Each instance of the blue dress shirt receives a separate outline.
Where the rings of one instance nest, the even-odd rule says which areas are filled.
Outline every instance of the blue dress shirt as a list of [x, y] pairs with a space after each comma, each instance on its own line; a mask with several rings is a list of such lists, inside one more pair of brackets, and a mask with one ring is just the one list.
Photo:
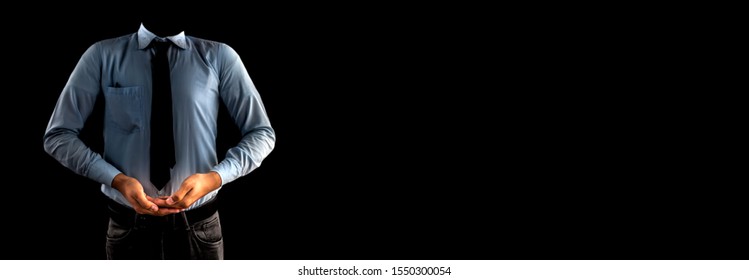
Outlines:
[[[44, 136], [44, 149], [63, 165], [78, 173], [102, 184], [101, 189], [105, 195], [126, 206], [131, 205], [119, 192], [110, 186], [114, 177], [121, 172], [140, 181], [147, 195], [154, 197], [172, 194], [178, 190], [183, 180], [194, 173], [217, 172], [225, 184], [247, 174], [259, 166], [275, 146], [275, 135], [260, 97], [237, 53], [225, 44], [184, 35], [184, 32], [165, 38], [175, 43], [168, 53], [171, 71], [176, 164], [171, 172], [171, 181], [159, 192], [149, 180], [150, 116], [160, 112], [151, 112], [151, 58], [155, 52], [147, 45], [157, 37], [142, 25], [137, 33], [98, 42], [89, 47], [76, 66], [60, 96]], [[218, 163], [216, 151], [217, 121], [219, 106], [222, 100], [242, 134], [242, 140], [227, 152], [225, 159]], [[104, 151], [102, 156], [94, 152], [77, 137], [92, 111], [97, 98], [104, 98]], [[218, 189], [195, 202], [189, 209], [197, 207], [216, 196]]]

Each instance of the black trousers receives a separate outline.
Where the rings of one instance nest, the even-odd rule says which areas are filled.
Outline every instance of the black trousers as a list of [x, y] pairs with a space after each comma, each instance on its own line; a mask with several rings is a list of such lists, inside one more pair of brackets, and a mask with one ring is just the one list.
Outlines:
[[133, 210], [109, 199], [108, 208], [110, 215], [106, 246], [107, 259], [136, 259], [141, 260], [164, 259], [223, 259], [223, 241], [216, 199], [209, 202], [196, 209], [162, 217], [136, 214]]

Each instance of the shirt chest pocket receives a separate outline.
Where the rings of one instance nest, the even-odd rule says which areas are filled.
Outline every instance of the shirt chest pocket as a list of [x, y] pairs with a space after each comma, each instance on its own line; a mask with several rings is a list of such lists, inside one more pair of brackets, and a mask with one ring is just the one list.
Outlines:
[[134, 86], [132, 87], [108, 87], [104, 88], [105, 108], [105, 128], [112, 127], [126, 133], [130, 133], [143, 128], [144, 117], [145, 113], [144, 106], [144, 91], [142, 86]]

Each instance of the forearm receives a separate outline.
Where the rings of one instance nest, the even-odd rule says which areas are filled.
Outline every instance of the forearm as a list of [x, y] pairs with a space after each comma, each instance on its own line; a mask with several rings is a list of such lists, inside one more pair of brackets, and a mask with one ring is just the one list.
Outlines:
[[103, 184], [110, 185], [113, 179], [120, 171], [116, 168], [107, 162], [97, 153], [92, 150], [79, 139], [77, 133], [71, 130], [57, 127], [49, 127], [44, 136], [44, 147], [45, 151], [63, 165], [78, 174], [89, 178], [95, 181]]
[[259, 127], [244, 136], [236, 146], [228, 150], [225, 159], [211, 170], [216, 172], [220, 175], [223, 185], [243, 176], [248, 174], [261, 165], [261, 162], [268, 156], [275, 146], [275, 131], [270, 127]]

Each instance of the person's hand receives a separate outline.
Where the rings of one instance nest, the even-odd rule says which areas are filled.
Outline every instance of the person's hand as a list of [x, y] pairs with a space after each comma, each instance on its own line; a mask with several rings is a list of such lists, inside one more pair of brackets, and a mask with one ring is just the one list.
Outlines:
[[179, 189], [171, 196], [165, 200], [166, 206], [185, 210], [196, 201], [205, 195], [220, 187], [222, 182], [219, 174], [213, 171], [208, 173], [197, 173], [192, 175], [185, 179]]
[[163, 208], [173, 208], [173, 207], [167, 204], [166, 199], [170, 197], [171, 196], [160, 196], [155, 198], [148, 196], [147, 197], [148, 201], [149, 201], [157, 205], [160, 209]]
[[112, 187], [119, 191], [126, 198], [137, 214], [145, 214], [157, 216], [162, 216], [180, 212], [180, 209], [168, 208], [160, 208], [153, 202], [153, 198], [146, 196], [146, 195], [140, 182], [136, 179], [120, 173], [121, 174], [116, 175], [112, 183]]

